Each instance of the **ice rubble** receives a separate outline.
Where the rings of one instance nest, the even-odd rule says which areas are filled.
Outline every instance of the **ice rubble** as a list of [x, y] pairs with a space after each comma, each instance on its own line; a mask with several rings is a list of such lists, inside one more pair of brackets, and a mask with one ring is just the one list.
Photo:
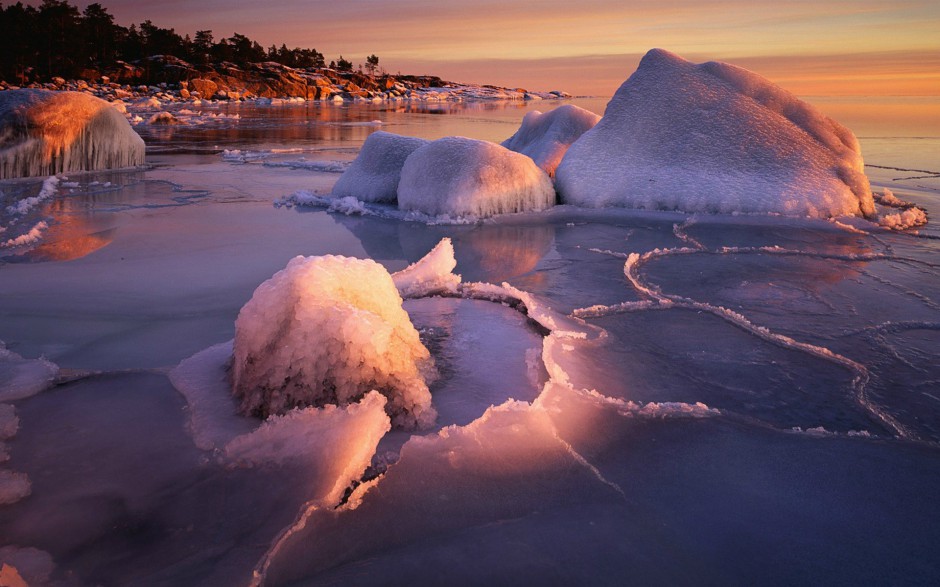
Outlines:
[[891, 230], [905, 230], [925, 225], [928, 221], [926, 212], [912, 203], [898, 199], [889, 188], [884, 188], [881, 195], [874, 194], [877, 203], [890, 208], [897, 208], [898, 212], [884, 212], [878, 216], [878, 225]]
[[396, 200], [399, 182], [405, 161], [412, 152], [429, 143], [423, 139], [403, 136], [381, 131], [372, 134], [366, 139], [358, 156], [336, 183], [332, 192], [339, 196], [352, 196], [361, 201], [374, 202], [392, 202]]
[[526, 114], [520, 127], [515, 134], [501, 143], [504, 147], [531, 157], [539, 167], [552, 176], [567, 150], [582, 134], [595, 126], [601, 117], [594, 113], [573, 105], [565, 105], [544, 113], [536, 110]]
[[294, 257], [286, 267], [258, 287], [237, 318], [234, 347], [233, 392], [241, 398], [241, 412], [265, 417], [301, 406], [334, 404], [345, 405], [360, 399], [371, 390], [378, 390], [388, 398], [387, 410], [396, 426], [408, 428], [425, 427], [432, 424], [436, 416], [426, 382], [434, 376], [433, 362], [401, 305], [402, 300], [388, 272], [377, 262], [330, 255], [319, 257]]
[[0, 128], [3, 134], [0, 144], [0, 178], [52, 175], [69, 171], [128, 167], [143, 164], [145, 145], [120, 112], [105, 101], [83, 93], [36, 90], [12, 90], [0, 93]]
[[432, 142], [413, 152], [405, 161], [398, 189], [399, 208], [435, 216], [466, 217], [486, 217], [498, 214], [546, 209], [555, 204], [555, 192], [550, 179], [530, 158], [492, 143], [461, 137], [446, 137]]
[[43, 201], [52, 197], [56, 194], [61, 180], [56, 176], [50, 176], [43, 181], [39, 193], [35, 196], [24, 198], [6, 208], [7, 213], [13, 215], [24, 215]]
[[[14, 503], [31, 494], [31, 484], [26, 474], [6, 469], [0, 467], [0, 505]], [[4, 441], [16, 436], [19, 426], [19, 419], [13, 406], [9, 404], [0, 404], [0, 464], [9, 459], [9, 453]]]
[[570, 147], [556, 172], [556, 187], [563, 202], [590, 207], [616, 206], [718, 213], [776, 213], [795, 216], [824, 217], [842, 215], [874, 216], [875, 210], [857, 139], [849, 130], [762, 77], [741, 68], [718, 62], [694, 64], [666, 51], [654, 48], [644, 56], [637, 71], [622, 85], [608, 105], [602, 120]]
[[451, 238], [444, 238], [423, 258], [400, 271], [392, 274], [392, 279], [401, 296], [405, 298], [411, 298], [422, 297], [442, 293], [455, 294], [461, 281], [461, 276], [451, 273], [457, 264]]

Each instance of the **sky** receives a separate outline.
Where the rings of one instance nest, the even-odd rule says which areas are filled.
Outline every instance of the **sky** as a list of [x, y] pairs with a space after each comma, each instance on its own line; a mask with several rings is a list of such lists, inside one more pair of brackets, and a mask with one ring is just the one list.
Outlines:
[[[940, 96], [940, 0], [652, 0], [474, 0], [466, 3], [435, 0], [165, 0], [158, 2], [134, 0], [99, 0], [123, 26], [147, 20], [182, 34], [211, 29], [217, 39], [241, 32], [267, 47], [272, 44], [316, 48], [329, 60], [341, 55], [358, 65], [373, 53], [389, 73], [432, 74], [452, 81], [485, 83], [538, 90], [560, 89], [579, 95], [611, 95], [630, 74], [646, 51], [659, 46], [693, 61], [722, 60], [751, 69], [801, 96]], [[72, 2], [83, 8], [90, 2]]]

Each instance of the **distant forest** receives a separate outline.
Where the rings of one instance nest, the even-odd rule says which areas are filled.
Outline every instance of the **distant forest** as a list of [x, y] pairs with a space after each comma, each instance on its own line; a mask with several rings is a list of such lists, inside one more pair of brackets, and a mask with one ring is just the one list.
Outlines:
[[[200, 68], [225, 61], [240, 66], [253, 62], [272, 61], [296, 68], [326, 67], [324, 55], [314, 49], [288, 48], [284, 45], [266, 48], [244, 35], [235, 33], [230, 37], [216, 40], [211, 30], [196, 31], [193, 37], [178, 34], [175, 30], [158, 27], [149, 20], [127, 27], [116, 24], [112, 15], [100, 3], [91, 4], [83, 11], [63, 0], [43, 0], [37, 8], [19, 2], [5, 7], [0, 3], [0, 79], [23, 84], [33, 81], [44, 81], [55, 75], [70, 78], [88, 77], [89, 70], [105, 70], [119, 61], [132, 62], [153, 55], [173, 55]], [[329, 67], [343, 71], [352, 70], [353, 64], [341, 56]], [[366, 69], [374, 74], [379, 62], [378, 56], [372, 55], [367, 58]]]

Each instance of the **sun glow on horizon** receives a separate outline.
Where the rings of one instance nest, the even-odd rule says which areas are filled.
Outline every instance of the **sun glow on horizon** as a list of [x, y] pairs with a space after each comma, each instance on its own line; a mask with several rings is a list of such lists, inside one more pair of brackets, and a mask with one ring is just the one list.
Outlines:
[[[752, 69], [800, 95], [940, 95], [940, 4], [932, 0], [853, 0], [825, 4], [807, 0], [783, 2], [736, 0], [665, 0], [658, 2], [586, 0], [574, 6], [566, 0], [508, 2], [485, 0], [471, 4], [429, 3], [422, 0], [379, 1], [353, 0], [342, 2], [275, 0], [266, 3], [207, 0], [195, 5], [174, 0], [157, 5], [127, 0], [107, 0], [103, 3], [122, 25], [149, 19], [159, 26], [174, 27], [182, 34], [210, 28], [219, 38], [238, 31], [268, 46], [272, 44], [315, 48], [331, 59], [342, 55], [358, 64], [373, 52], [387, 71], [436, 75], [450, 80], [549, 89], [559, 88], [577, 94], [608, 95], [631, 73], [642, 55], [652, 47], [663, 47], [694, 61], [723, 60]], [[76, 2], [82, 8], [91, 2]]]

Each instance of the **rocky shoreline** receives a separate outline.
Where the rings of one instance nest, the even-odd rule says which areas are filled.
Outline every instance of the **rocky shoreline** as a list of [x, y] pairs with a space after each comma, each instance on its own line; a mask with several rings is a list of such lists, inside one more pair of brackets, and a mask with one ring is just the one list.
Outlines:
[[[279, 99], [342, 102], [377, 102], [410, 100], [433, 101], [566, 99], [572, 96], [564, 91], [534, 92], [525, 89], [449, 82], [433, 76], [393, 75], [369, 75], [365, 73], [324, 68], [297, 69], [273, 62], [252, 63], [243, 68], [227, 62], [210, 66], [198, 67], [175, 57], [158, 55], [133, 64], [122, 62], [107, 71], [86, 70], [80, 79], [72, 80], [56, 77], [45, 83], [33, 83], [22, 87], [64, 91], [86, 92], [108, 101], [131, 101], [153, 97], [163, 102], [232, 101]], [[20, 88], [3, 80], [0, 90]]]

